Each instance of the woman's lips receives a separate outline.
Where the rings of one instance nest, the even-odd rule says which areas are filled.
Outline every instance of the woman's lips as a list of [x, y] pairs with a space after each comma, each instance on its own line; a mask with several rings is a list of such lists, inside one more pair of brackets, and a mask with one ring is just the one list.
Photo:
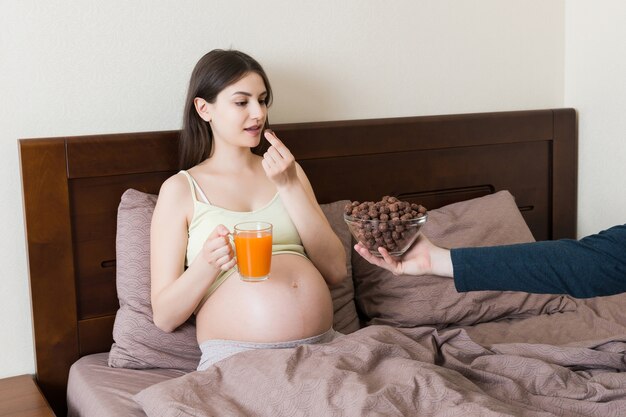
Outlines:
[[261, 127], [259, 126], [255, 127], [252, 127], [244, 129], [247, 132], [254, 135], [258, 135], [261, 129]]

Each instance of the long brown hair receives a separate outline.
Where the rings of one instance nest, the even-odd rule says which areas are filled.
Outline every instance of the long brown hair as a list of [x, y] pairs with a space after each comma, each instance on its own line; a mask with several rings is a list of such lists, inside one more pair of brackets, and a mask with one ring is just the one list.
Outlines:
[[[215, 49], [204, 55], [198, 62], [194, 68], [190, 79], [183, 117], [183, 126], [180, 137], [179, 154], [180, 169], [187, 169], [200, 163], [210, 156], [213, 143], [213, 135], [209, 124], [200, 117], [195, 108], [194, 101], [196, 97], [202, 98], [209, 103], [214, 103], [218, 95], [223, 89], [242, 78], [250, 72], [256, 73], [263, 78], [267, 93], [266, 106], [270, 105], [272, 101], [272, 93], [270, 84], [265, 72], [259, 63], [247, 54], [236, 50], [227, 50]], [[261, 141], [257, 147], [252, 148], [252, 152], [260, 155], [269, 147], [267, 141], [261, 134]], [[265, 129], [268, 124], [267, 119]]]

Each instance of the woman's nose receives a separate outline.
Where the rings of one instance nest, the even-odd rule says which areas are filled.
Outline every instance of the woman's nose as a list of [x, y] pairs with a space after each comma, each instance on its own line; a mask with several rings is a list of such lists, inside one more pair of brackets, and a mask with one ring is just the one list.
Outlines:
[[265, 117], [266, 111], [265, 107], [259, 103], [255, 103], [257, 104], [253, 104], [250, 108], [250, 114], [251, 118], [256, 119], [262, 119]]

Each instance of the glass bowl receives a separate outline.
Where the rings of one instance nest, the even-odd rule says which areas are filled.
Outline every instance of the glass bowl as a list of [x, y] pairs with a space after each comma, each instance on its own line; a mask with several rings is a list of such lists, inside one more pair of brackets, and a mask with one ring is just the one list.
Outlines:
[[383, 257], [378, 251], [378, 247], [383, 247], [393, 256], [400, 256], [404, 254], [416, 240], [419, 234], [421, 228], [427, 219], [427, 213], [420, 217], [404, 220], [397, 218], [383, 221], [376, 219], [365, 220], [344, 214], [344, 219], [352, 235], [356, 241], [361, 242], [374, 256]]

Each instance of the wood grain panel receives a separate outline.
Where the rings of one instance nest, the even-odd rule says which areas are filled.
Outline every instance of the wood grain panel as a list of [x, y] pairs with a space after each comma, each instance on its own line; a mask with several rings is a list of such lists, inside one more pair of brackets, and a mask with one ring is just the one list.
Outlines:
[[[76, 282], [76, 290], [78, 295], [77, 310], [77, 318], [82, 319], [98, 317], [104, 315], [114, 314], [119, 306], [116, 287], [116, 271], [115, 267], [109, 267], [93, 273], [81, 275]], [[91, 255], [82, 250], [76, 254], [82, 258], [84, 263], [96, 263], [101, 258], [96, 255]]]
[[72, 213], [72, 218], [74, 226], [74, 238], [77, 243], [101, 238], [105, 233], [115, 237], [118, 206], [122, 195], [127, 189], [132, 188], [145, 192], [157, 194], [162, 182], [177, 171], [166, 171], [131, 175], [123, 175], [74, 179], [70, 179], [70, 194]]
[[[550, 143], [541, 141], [503, 145], [480, 146], [347, 157], [342, 158], [342, 163], [338, 164], [331, 158], [316, 159], [301, 161], [303, 168], [307, 172], [319, 202], [325, 203], [344, 199], [366, 201], [376, 200], [385, 195], [400, 195], [424, 193], [432, 193], [430, 210], [450, 203], [454, 196], [443, 192], [450, 189], [489, 186], [495, 191], [508, 189], [515, 196], [518, 206], [535, 207], [532, 211], [525, 212], [524, 215], [536, 239], [546, 239], [549, 235], [549, 223], [545, 215], [551, 205], [550, 192], [551, 188], [549, 167]], [[465, 196], [458, 193], [459, 202]]]
[[433, 209], [457, 202], [482, 197], [495, 192], [493, 185], [477, 185], [470, 187], [459, 187], [450, 189], [431, 191], [427, 191], [404, 193], [399, 194], [398, 198], [404, 201], [423, 205], [425, 207]]
[[68, 188], [66, 179], [65, 147], [63, 141], [49, 140], [19, 140], [21, 163], [25, 222], [27, 241], [37, 368], [36, 372], [40, 387], [53, 408], [64, 406], [68, 371], [72, 363], [79, 358], [77, 338], [75, 278], [74, 271]]
[[555, 109], [554, 114], [553, 171], [552, 180], [553, 198], [552, 215], [552, 232], [549, 239], [576, 238], [577, 202], [578, 146], [577, 117], [575, 109]]
[[18, 376], [0, 379], [0, 416], [9, 417], [54, 417], [54, 415], [31, 375], [21, 375]]
[[70, 179], [70, 199], [72, 214], [72, 222], [73, 240], [75, 248], [76, 285], [78, 293], [78, 319], [85, 319], [114, 314], [118, 307], [115, 279], [115, 263], [116, 255], [115, 240], [117, 225], [117, 211], [121, 196], [127, 189], [132, 188], [145, 192], [156, 194], [164, 180], [176, 171]]
[[67, 138], [68, 177], [73, 178], [107, 176], [160, 171], [167, 171], [176, 170], [178, 163], [178, 139], [179, 131], [166, 131], [164, 132], [147, 132], [106, 135], [97, 135], [72, 138]]
[[115, 317], [115, 314], [97, 318], [82, 320], [78, 322], [79, 337], [80, 355], [82, 356], [94, 353], [103, 352], [110, 350], [113, 340], [112, 334]]
[[390, 149], [397, 152], [443, 148], [462, 146], [551, 140], [553, 135], [553, 115], [551, 110], [535, 110], [530, 111], [411, 117], [331, 122], [320, 122], [277, 125], [273, 128], [298, 159], [307, 159], [325, 157], [335, 157], [384, 152]]

